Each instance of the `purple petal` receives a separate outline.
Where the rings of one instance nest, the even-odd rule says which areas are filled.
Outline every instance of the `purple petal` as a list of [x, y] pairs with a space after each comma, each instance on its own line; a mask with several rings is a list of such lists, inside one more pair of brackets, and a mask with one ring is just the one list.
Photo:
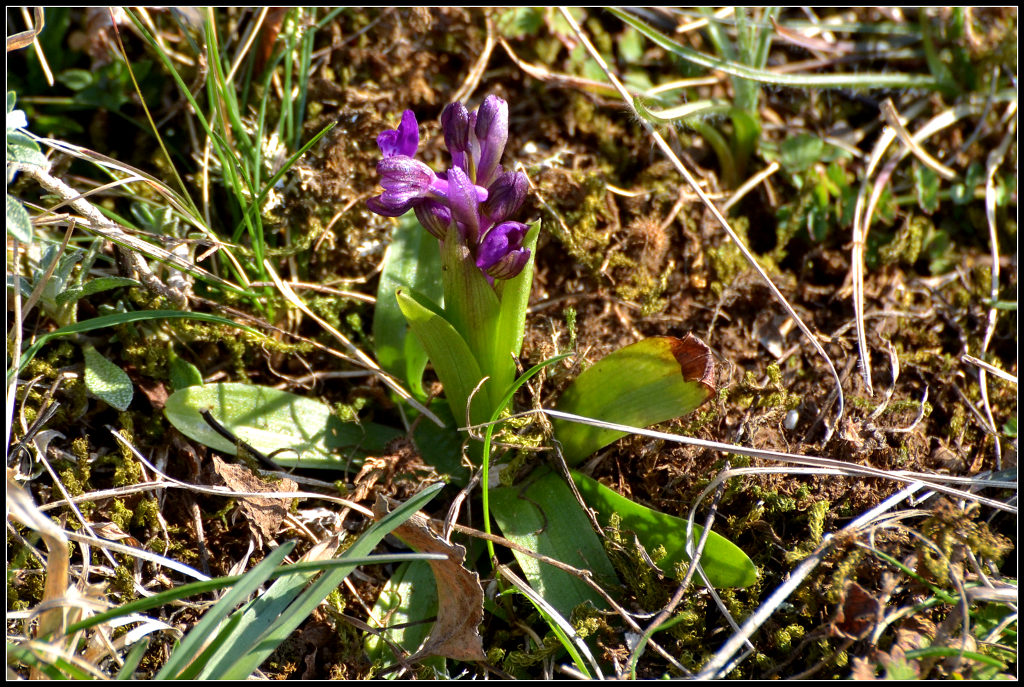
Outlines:
[[465, 239], [470, 246], [475, 245], [479, 238], [480, 227], [478, 191], [486, 191], [475, 186], [464, 171], [456, 166], [448, 170], [448, 198], [453, 218], [465, 228]]
[[506, 172], [498, 176], [488, 189], [489, 194], [487, 200], [482, 206], [482, 210], [492, 222], [499, 223], [511, 218], [521, 207], [525, 199], [528, 189], [528, 181], [526, 175], [521, 172]]
[[377, 142], [382, 154], [386, 158], [398, 155], [412, 157], [417, 152], [419, 140], [418, 125], [415, 115], [410, 109], [403, 112], [402, 120], [397, 130], [385, 130], [377, 138]]
[[446, 145], [451, 153], [463, 152], [467, 150], [470, 128], [468, 111], [461, 102], [454, 102], [446, 106], [441, 115], [441, 124]]
[[507, 142], [508, 134], [508, 103], [497, 96], [489, 95], [480, 106], [474, 126], [474, 131], [480, 144], [480, 152], [476, 172], [476, 183], [488, 187], [495, 177], [497, 168]]
[[415, 213], [421, 225], [436, 238], [444, 240], [450, 227], [452, 217], [450, 208], [439, 202], [430, 200], [426, 200], [414, 206]]
[[414, 202], [410, 201], [403, 203], [396, 203], [392, 202], [383, 195], [368, 198], [366, 202], [368, 208], [373, 212], [380, 215], [388, 217], [398, 217], [404, 214], [413, 206]]
[[506, 254], [503, 258], [485, 271], [487, 275], [493, 278], [507, 280], [518, 276], [529, 260], [530, 256], [530, 250], [523, 248], [519, 248]]
[[[515, 255], [522, 251], [522, 242], [528, 230], [527, 225], [517, 222], [505, 222], [492, 228], [481, 241], [477, 253], [476, 263], [479, 268], [492, 276], [506, 279], [511, 277], [493, 274], [491, 270], [496, 267], [500, 268], [507, 263], [510, 255]], [[499, 269], [503, 273], [507, 270]], [[527, 249], [526, 256], [530, 255]]]
[[396, 155], [383, 158], [377, 163], [377, 170], [381, 177], [380, 185], [385, 189], [384, 196], [397, 202], [403, 202], [417, 198], [426, 197], [437, 185], [444, 184], [425, 163], [404, 155]]

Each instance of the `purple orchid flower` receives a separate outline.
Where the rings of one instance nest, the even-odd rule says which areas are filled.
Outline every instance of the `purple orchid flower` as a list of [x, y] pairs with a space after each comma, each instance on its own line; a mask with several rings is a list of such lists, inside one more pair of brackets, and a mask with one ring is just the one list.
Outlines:
[[366, 201], [370, 211], [395, 218], [413, 208], [422, 226], [443, 242], [454, 228], [466, 243], [477, 265], [490, 279], [510, 279], [519, 274], [529, 259], [530, 251], [522, 247], [527, 225], [510, 220], [524, 204], [529, 182], [523, 172], [505, 172], [499, 163], [508, 139], [508, 103], [497, 96], [488, 95], [476, 111], [470, 112], [461, 102], [451, 103], [442, 111], [441, 122], [445, 142], [452, 156], [453, 166], [445, 173], [438, 174], [414, 158], [419, 144], [418, 124], [412, 110], [404, 111], [399, 129], [383, 131], [376, 139], [383, 158], [376, 165], [384, 192]]
[[528, 230], [527, 225], [517, 222], [505, 222], [492, 228], [480, 243], [476, 261], [477, 266], [489, 276], [496, 279], [509, 279], [518, 275], [529, 260], [530, 251], [521, 246]]

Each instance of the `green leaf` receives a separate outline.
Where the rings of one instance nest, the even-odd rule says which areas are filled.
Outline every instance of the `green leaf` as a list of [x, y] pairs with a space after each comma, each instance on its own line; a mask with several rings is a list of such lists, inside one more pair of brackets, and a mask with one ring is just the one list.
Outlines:
[[931, 214], [938, 209], [939, 203], [938, 195], [939, 191], [939, 176], [934, 170], [927, 166], [915, 161], [913, 168], [914, 183], [919, 205], [924, 213]]
[[461, 425], [456, 422], [448, 406], [436, 402], [430, 409], [445, 423], [445, 427], [440, 427], [436, 424], [425, 420], [415, 423], [414, 441], [425, 463], [434, 467], [440, 475], [448, 475], [452, 483], [463, 486], [468, 482], [470, 475], [469, 469], [462, 462], [462, 445], [463, 437], [454, 429]]
[[[657, 337], [646, 339], [613, 352], [580, 374], [561, 397], [557, 406], [559, 410], [598, 420], [640, 427], [644, 427], [685, 415], [700, 406], [715, 391], [713, 355], [706, 345], [690, 333], [685, 338]], [[555, 438], [560, 442], [565, 460], [570, 465], [576, 465], [588, 456], [626, 434], [620, 431], [604, 429], [556, 419], [553, 423]]]
[[33, 235], [33, 229], [30, 216], [20, 201], [16, 199], [9, 194], [6, 194], [6, 218], [7, 234], [14, 237], [19, 241], [25, 244], [31, 243]]
[[801, 134], [784, 139], [780, 145], [779, 152], [779, 161], [786, 170], [792, 174], [796, 174], [805, 171], [821, 159], [825, 148], [825, 143], [821, 138], [808, 134]]
[[[465, 423], [467, 403], [482, 378], [479, 365], [465, 340], [438, 310], [437, 306], [413, 291], [400, 289], [396, 294], [397, 301], [411, 328], [427, 353], [436, 373], [444, 386], [447, 400], [458, 427]], [[474, 397], [470, 418], [473, 424], [486, 422], [489, 418], [492, 405], [485, 385]]]
[[171, 351], [169, 357], [169, 379], [172, 389], [178, 390], [191, 386], [201, 386], [203, 383], [202, 374], [195, 366], [181, 358]]
[[118, 410], [123, 411], [127, 409], [133, 397], [133, 388], [131, 380], [122, 369], [100, 354], [91, 346], [85, 346], [83, 350], [85, 361], [84, 382], [90, 392]]
[[[324, 469], [344, 469], [353, 451], [382, 451], [385, 444], [399, 434], [398, 430], [371, 423], [360, 425], [341, 421], [328, 406], [318, 401], [271, 388], [237, 383], [218, 383], [199, 386], [186, 386], [175, 391], [167, 400], [164, 413], [174, 427], [193, 440], [220, 451], [234, 455], [238, 447], [212, 429], [199, 412], [209, 410], [217, 422], [255, 449], [267, 455], [286, 449], [272, 458], [282, 466]], [[340, 450], [348, 451], [349, 456], [338, 456]]]
[[50, 163], [41, 151], [36, 141], [23, 132], [16, 130], [8, 130], [6, 135], [7, 145], [6, 161], [34, 165], [48, 168]]
[[415, 336], [408, 336], [409, 327], [394, 295], [398, 288], [412, 289], [435, 302], [440, 302], [443, 296], [440, 276], [441, 266], [437, 239], [419, 225], [413, 213], [408, 213], [400, 219], [384, 258], [374, 311], [373, 328], [375, 354], [382, 368], [406, 382], [415, 394], [422, 399], [426, 397], [422, 385], [422, 374], [427, 364], [427, 355]]
[[73, 91], [79, 91], [93, 84], [96, 79], [92, 71], [83, 69], [67, 69], [57, 75], [57, 80]]
[[[664, 573], [674, 577], [677, 563], [690, 560], [686, 547], [686, 520], [650, 509], [622, 496], [593, 479], [574, 470], [570, 470], [570, 474], [588, 506], [596, 510], [599, 523], [607, 527], [613, 513], [619, 516], [621, 530], [633, 532], [650, 555], [659, 547], [664, 547], [666, 555], [654, 561]], [[748, 587], [757, 581], [756, 567], [747, 555], [733, 543], [712, 531], [707, 538], [700, 562], [708, 579], [714, 587]], [[701, 526], [693, 525], [693, 544], [699, 541], [703, 531]]]
[[[381, 632], [384, 637], [411, 653], [415, 652], [429, 634], [432, 624], [428, 620], [437, 615], [438, 601], [435, 579], [430, 565], [425, 561], [414, 561], [399, 566], [380, 592], [370, 615], [370, 619], [386, 619], [386, 626], [401, 626]], [[375, 634], [368, 634], [365, 641], [366, 651], [372, 662], [384, 664], [394, 660], [394, 655], [387, 642]]]
[[56, 296], [56, 304], [61, 305], [79, 300], [84, 297], [123, 286], [141, 286], [140, 282], [131, 278], [115, 276], [109, 276], [107, 277], [100, 277], [86, 282], [83, 286], [70, 288]]
[[[490, 509], [504, 536], [523, 547], [577, 568], [591, 571], [598, 583], [605, 589], [616, 584], [616, 574], [591, 523], [563, 478], [545, 466], [534, 471], [523, 485], [491, 489]], [[575, 607], [588, 600], [598, 608], [606, 608], [604, 600], [579, 578], [528, 555], [512, 551], [531, 586], [562, 615], [568, 618]]]

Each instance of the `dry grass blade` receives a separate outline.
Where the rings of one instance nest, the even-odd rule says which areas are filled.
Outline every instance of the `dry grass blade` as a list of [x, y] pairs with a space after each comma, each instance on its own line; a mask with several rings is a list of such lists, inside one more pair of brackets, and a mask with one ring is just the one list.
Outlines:
[[838, 406], [835, 419], [830, 423], [826, 423], [823, 442], [827, 443], [843, 415], [845, 406], [845, 399], [840, 378], [834, 364], [814, 333], [796, 312], [731, 226], [720, 210], [713, 204], [690, 171], [675, 154], [664, 139], [645, 118], [639, 116], [630, 94], [607, 64], [579, 25], [565, 8], [560, 8], [560, 12], [573, 29], [592, 57], [605, 73], [633, 114], [640, 121], [675, 168], [687, 181], [712, 215], [727, 233], [747, 261], [751, 265], [771, 291], [773, 295], [790, 315], [825, 362], [835, 382], [835, 396]]
[[[68, 590], [69, 570], [68, 537], [56, 524], [40, 511], [29, 493], [13, 479], [12, 471], [8, 468], [6, 486], [7, 517], [12, 517], [40, 534], [47, 546], [46, 569], [42, 603], [52, 602], [64, 598]], [[67, 620], [67, 609], [61, 605], [41, 613], [37, 629], [37, 637], [58, 637], [63, 635]], [[47, 656], [58, 647], [45, 644], [46, 649], [42, 656]], [[43, 676], [37, 669], [33, 669], [32, 678], [37, 679]]]
[[875, 508], [856, 519], [838, 533], [827, 535], [814, 552], [805, 559], [783, 584], [779, 586], [743, 624], [739, 632], [733, 634], [705, 665], [701, 672], [697, 675], [697, 679], [712, 679], [724, 677], [735, 664], [730, 662], [759, 627], [765, 623], [782, 603], [795, 591], [817, 565], [821, 562], [833, 543], [840, 535], [856, 533], [880, 515], [920, 490], [924, 485], [917, 484], [909, 486], [884, 501]]
[[907, 130], [891, 99], [887, 98], [882, 105], [882, 111], [884, 118], [895, 134], [914, 155], [923, 163], [945, 179], [951, 180], [956, 178], [956, 172], [937, 160], [921, 147], [920, 143], [913, 138]]
[[[6, 42], [6, 51], [9, 52], [26, 47], [34, 43], [36, 38], [45, 26], [43, 10], [41, 7], [33, 7], [33, 12], [34, 22], [27, 21], [27, 15], [25, 8], [21, 8], [23, 13], [30, 28], [7, 37]], [[50, 76], [50, 82], [52, 86], [52, 76]], [[49, 77], [49, 71], [47, 68], [47, 73]], [[41, 62], [45, 65], [45, 61]]]
[[552, 409], [543, 408], [516, 414], [511, 417], [521, 417], [540, 412], [552, 417], [618, 431], [637, 434], [651, 438], [705, 448], [725, 453], [733, 453], [761, 459], [811, 467], [837, 470], [843, 474], [878, 478], [911, 484], [921, 482], [930, 488], [955, 497], [973, 501], [1014, 514], [1018, 513], [1016, 506], [949, 486], [946, 484], [985, 484], [993, 487], [1017, 489], [1017, 482], [989, 481], [949, 475], [920, 473], [908, 471], [893, 471], [831, 459], [747, 447], [607, 422], [599, 421]]

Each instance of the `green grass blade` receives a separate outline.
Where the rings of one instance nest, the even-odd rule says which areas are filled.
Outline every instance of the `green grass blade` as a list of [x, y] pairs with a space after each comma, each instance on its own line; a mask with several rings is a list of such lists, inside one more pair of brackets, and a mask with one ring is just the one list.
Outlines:
[[234, 609], [266, 581], [273, 570], [291, 551], [296, 544], [293, 540], [279, 547], [241, 578], [225, 595], [220, 601], [211, 608], [172, 652], [168, 660], [155, 677], [155, 679], [173, 679], [181, 676], [189, 665], [198, 657], [207, 638]]
[[[254, 641], [249, 649], [231, 666], [221, 673], [222, 679], [245, 679], [289, 636], [330, 593], [339, 586], [357, 565], [354, 561], [350, 564], [324, 573], [314, 582], [278, 617], [269, 630]], [[432, 499], [445, 486], [440, 483], [430, 486], [397, 507], [385, 517], [371, 525], [339, 558], [346, 561], [369, 554], [384, 537]], [[305, 580], [294, 580], [291, 585], [296, 590], [305, 586]]]
[[[66, 631], [68, 635], [90, 628], [112, 619], [143, 612], [169, 604], [179, 600], [221, 589], [233, 585], [243, 578], [242, 574], [185, 584], [149, 597], [143, 598], [97, 614], [69, 626]], [[400, 553], [384, 555], [371, 555], [342, 560], [299, 562], [275, 568], [269, 577], [270, 579], [352, 565], [377, 565], [420, 560], [445, 559], [442, 554]]]
[[124, 660], [124, 664], [118, 672], [116, 680], [126, 680], [133, 679], [135, 672], [151, 642], [150, 638], [146, 637], [141, 639], [134, 644]]

